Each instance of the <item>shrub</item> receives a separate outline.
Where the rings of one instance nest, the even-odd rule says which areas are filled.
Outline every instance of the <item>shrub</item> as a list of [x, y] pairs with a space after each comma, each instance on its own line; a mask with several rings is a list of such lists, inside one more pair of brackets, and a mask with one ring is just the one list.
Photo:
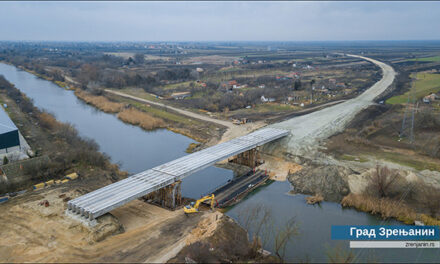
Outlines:
[[52, 115], [48, 113], [43, 111], [38, 116], [39, 122], [41, 126], [47, 129], [54, 129], [58, 127], [59, 127], [59, 123]]
[[371, 174], [370, 179], [369, 186], [368, 190], [370, 190], [371, 194], [375, 194], [379, 196], [380, 198], [387, 197], [391, 194], [391, 189], [396, 180], [398, 176], [398, 172], [395, 170], [391, 170], [387, 167], [382, 167], [378, 165], [377, 165], [375, 171]]

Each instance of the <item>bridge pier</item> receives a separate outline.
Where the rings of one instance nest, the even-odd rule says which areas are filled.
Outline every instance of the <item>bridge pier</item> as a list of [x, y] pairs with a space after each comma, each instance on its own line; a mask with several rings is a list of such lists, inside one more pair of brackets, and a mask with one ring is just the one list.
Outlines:
[[235, 163], [247, 166], [251, 168], [254, 168], [260, 165], [259, 147], [257, 147], [241, 153], [235, 156], [231, 159], [228, 161]]
[[181, 187], [181, 181], [176, 181], [176, 182], [151, 193], [144, 197], [147, 201], [152, 201], [152, 202], [161, 206], [167, 208], [174, 210], [174, 209], [182, 204]]
[[[104, 214], [133, 200], [143, 197], [148, 200], [154, 201], [158, 204], [172, 208], [178, 207], [182, 202], [180, 191], [180, 184], [179, 180], [185, 177], [232, 156], [237, 155], [235, 158], [238, 163], [242, 163], [250, 167], [254, 168], [259, 165], [257, 146], [261, 146], [265, 144], [289, 135], [291, 131], [275, 128], [263, 128], [247, 135], [235, 138], [231, 140], [196, 152], [136, 174], [115, 183], [101, 188], [69, 201], [68, 206], [72, 212], [82, 213], [92, 219], [94, 219]], [[246, 152], [238, 156], [236, 153]]]

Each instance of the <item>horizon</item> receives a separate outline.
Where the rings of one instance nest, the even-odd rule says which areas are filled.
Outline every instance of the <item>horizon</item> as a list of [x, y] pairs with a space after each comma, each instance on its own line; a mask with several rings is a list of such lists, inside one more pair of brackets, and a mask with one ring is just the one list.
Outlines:
[[0, 42], [26, 42], [45, 43], [43, 42], [52, 43], [157, 43], [161, 44], [166, 43], [306, 43], [304, 42], [311, 43], [336, 42], [440, 42], [440, 38], [438, 39], [419, 39], [385, 40], [381, 39], [363, 40], [289, 40], [225, 40], [185, 40], [157, 40], [153, 41], [145, 40], [84, 40], [0, 40]]
[[118, 42], [127, 40], [137, 42], [210, 42], [267, 41], [274, 40], [278, 42], [303, 41], [396, 41], [419, 40], [439, 40], [432, 37], [440, 36], [440, 2], [434, 2], [278, 2], [120, 2], [0, 2], [0, 23], [6, 26], [0, 28], [0, 41], [43, 41]]

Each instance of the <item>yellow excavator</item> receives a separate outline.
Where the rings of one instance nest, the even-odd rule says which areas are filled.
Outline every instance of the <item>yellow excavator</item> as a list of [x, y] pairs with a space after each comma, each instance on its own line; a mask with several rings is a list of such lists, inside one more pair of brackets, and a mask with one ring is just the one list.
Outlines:
[[211, 194], [201, 198], [200, 200], [199, 198], [196, 202], [192, 202], [188, 205], [184, 207], [184, 211], [186, 215], [187, 214], [195, 213], [199, 212], [199, 209], [198, 209], [201, 203], [207, 201], [211, 200], [211, 209], [215, 208], [214, 207], [215, 194]]

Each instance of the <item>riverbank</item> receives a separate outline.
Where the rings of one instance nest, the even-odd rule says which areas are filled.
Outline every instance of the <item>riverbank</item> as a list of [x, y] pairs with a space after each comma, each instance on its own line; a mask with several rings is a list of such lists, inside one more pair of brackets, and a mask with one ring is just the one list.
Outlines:
[[[2, 192], [15, 191], [27, 188], [36, 183], [56, 179], [61, 179], [64, 175], [74, 172], [81, 174], [83, 179], [90, 178], [99, 178], [106, 174], [109, 179], [116, 180], [125, 177], [126, 173], [119, 171], [118, 166], [111, 164], [107, 156], [99, 152], [95, 142], [83, 139], [78, 136], [78, 132], [71, 126], [57, 121], [51, 114], [41, 111], [34, 106], [30, 100], [11, 84], [3, 82], [9, 84], [0, 88], [0, 103], [8, 105], [8, 113], [13, 121], [19, 125], [21, 132], [31, 147], [35, 152], [33, 157], [29, 159], [21, 161], [15, 161], [14, 170], [9, 164], [5, 177], [2, 181]], [[35, 158], [39, 162], [32, 162]]]
[[[7, 238], [0, 242], [0, 254], [3, 260], [10, 262], [53, 262], [68, 261], [97, 262], [120, 261], [137, 262], [141, 261], [152, 262], [165, 262], [176, 255], [185, 246], [213, 236], [217, 236], [232, 231], [240, 243], [235, 246], [243, 246], [243, 241], [247, 241], [247, 234], [234, 221], [229, 220], [224, 224], [226, 217], [217, 212], [205, 212], [189, 218], [184, 216], [183, 210], [170, 211], [138, 200], [115, 210], [99, 219], [97, 226], [90, 228], [64, 214], [67, 201], [125, 177], [126, 173], [119, 171], [116, 165], [110, 163], [107, 156], [98, 152], [92, 141], [80, 139], [75, 129], [70, 125], [60, 123], [51, 114], [41, 111], [31, 104], [30, 100], [12, 86], [0, 89], [1, 103], [7, 103], [10, 112], [16, 122], [22, 125], [24, 134], [38, 151], [36, 156], [47, 155], [51, 159], [37, 168], [23, 169], [30, 175], [17, 187], [21, 189], [37, 181], [55, 179], [72, 171], [77, 172], [81, 178], [59, 186], [52, 186], [36, 191], [31, 191], [13, 198], [9, 201], [0, 205], [0, 209], [4, 212], [0, 217], [0, 235]], [[242, 230], [239, 236], [235, 234], [237, 230]], [[121, 250], [128, 253], [120, 254]], [[61, 168], [59, 162], [65, 166]], [[43, 200], [45, 206], [40, 205]]]
[[[339, 203], [344, 207], [350, 207], [374, 215], [378, 215], [384, 219], [395, 219], [406, 224], [422, 223], [426, 225], [440, 225], [440, 208], [438, 204], [440, 197], [440, 173], [425, 171], [421, 172], [387, 167], [388, 165], [376, 160], [376, 168], [356, 166], [355, 161], [348, 164], [334, 160], [338, 165], [326, 163], [319, 163], [297, 158], [303, 169], [295, 173], [289, 174], [288, 179], [295, 189], [291, 192], [312, 195], [322, 195], [326, 201], [331, 201]], [[334, 158], [328, 157], [329, 161]]]
[[[64, 81], [57, 81], [50, 77], [36, 72], [19, 65], [5, 62], [6, 64], [17, 67], [34, 75], [45, 80], [50, 81], [62, 88], [72, 90], [78, 98], [104, 112], [116, 114], [122, 121], [139, 126], [147, 130], [153, 130], [159, 128], [165, 128], [173, 132], [178, 133], [193, 139], [201, 143], [206, 143], [209, 141], [219, 141], [226, 129], [224, 126], [209, 122], [202, 122], [201, 120], [189, 118], [167, 108], [153, 106], [150, 104], [145, 104], [135, 100], [114, 95], [110, 93], [102, 93], [98, 95], [94, 95], [87, 91], [78, 88], [79, 84], [70, 77], [64, 75]], [[128, 112], [122, 113], [127, 108], [134, 108]], [[131, 117], [134, 112], [135, 116]]]

